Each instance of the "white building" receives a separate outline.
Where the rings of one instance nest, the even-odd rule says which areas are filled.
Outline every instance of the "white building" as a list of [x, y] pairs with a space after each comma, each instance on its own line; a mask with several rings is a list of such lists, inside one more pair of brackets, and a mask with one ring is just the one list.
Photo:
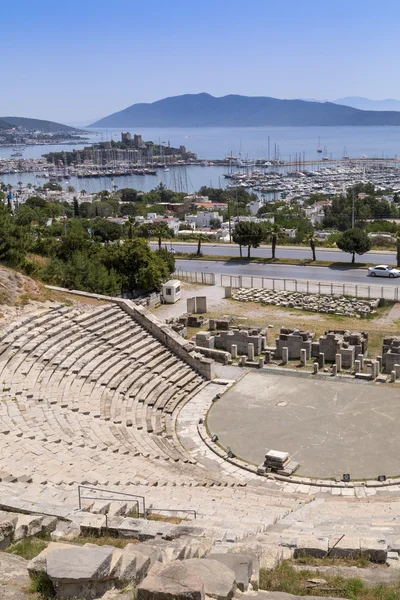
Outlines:
[[261, 218], [253, 216], [240, 216], [232, 218], [234, 219], [231, 220], [236, 223], [240, 221], [258, 223], [274, 223], [275, 220], [273, 216], [271, 217], [263, 217]]
[[195, 223], [196, 228], [210, 228], [211, 220], [217, 220], [222, 224], [222, 218], [217, 211], [199, 211], [194, 215], [186, 215], [184, 220], [190, 223]]
[[265, 205], [265, 201], [263, 199], [259, 198], [260, 199], [254, 200], [252, 201], [247, 204], [247, 208], [250, 212], [252, 216], [256, 216], [258, 212], [260, 208], [261, 208]]
[[321, 201], [314, 204], [308, 207], [304, 208], [306, 216], [311, 222], [314, 225], [318, 224], [322, 222], [325, 216], [325, 208], [331, 205], [331, 202], [327, 201]]
[[209, 203], [210, 201], [208, 196], [203, 196], [196, 194], [191, 194], [183, 198], [184, 202], [203, 203]]

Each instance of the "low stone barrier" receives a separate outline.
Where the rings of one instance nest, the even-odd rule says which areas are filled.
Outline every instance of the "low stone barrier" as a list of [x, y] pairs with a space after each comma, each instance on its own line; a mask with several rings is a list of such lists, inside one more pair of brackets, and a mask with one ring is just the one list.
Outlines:
[[266, 304], [315, 312], [330, 314], [337, 314], [347, 316], [367, 316], [374, 313], [379, 305], [380, 299], [368, 300], [363, 300], [341, 296], [334, 296], [284, 291], [277, 291], [258, 288], [240, 288], [233, 294], [232, 298], [239, 301], [246, 302], [258, 302]]

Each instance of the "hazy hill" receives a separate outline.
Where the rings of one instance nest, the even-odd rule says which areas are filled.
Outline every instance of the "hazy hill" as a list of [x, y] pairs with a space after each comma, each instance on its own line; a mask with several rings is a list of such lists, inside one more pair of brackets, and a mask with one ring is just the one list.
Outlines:
[[400, 125], [400, 114], [396, 112], [385, 112], [363, 111], [350, 107], [328, 102], [318, 102], [298, 100], [284, 100], [267, 97], [252, 97], [232, 95], [217, 98], [205, 93], [171, 97], [151, 103], [136, 104], [93, 123], [90, 127], [127, 127], [138, 126], [149, 127], [180, 126], [184, 127], [229, 126], [323, 126], [356, 125]]
[[69, 126], [54, 122], [45, 120], [27, 118], [19, 117], [10, 117], [0, 117], [0, 122], [4, 121], [16, 127], [23, 127], [27, 129], [38, 130], [45, 133], [62, 132], [70, 132], [77, 131], [77, 129]]
[[0, 130], [3, 129], [9, 129], [13, 126], [11, 124], [6, 122], [5, 120], [1, 119], [0, 120]]
[[373, 100], [367, 98], [361, 97], [345, 97], [332, 101], [336, 104], [344, 105], [363, 110], [382, 111], [400, 111], [400, 101], [395, 99]]

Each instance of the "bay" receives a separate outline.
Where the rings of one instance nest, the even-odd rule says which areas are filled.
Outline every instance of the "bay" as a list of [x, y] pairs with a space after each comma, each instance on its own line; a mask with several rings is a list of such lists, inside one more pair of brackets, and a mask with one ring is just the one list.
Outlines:
[[[352, 158], [366, 156], [371, 158], [396, 157], [400, 152], [400, 127], [269, 127], [199, 128], [152, 128], [130, 127], [124, 129], [132, 134], [137, 133], [142, 135], [143, 140], [177, 147], [183, 145], [190, 151], [195, 152], [201, 160], [223, 159], [231, 154], [242, 159], [267, 159], [295, 160], [296, 155], [306, 160], [320, 161], [323, 155], [333, 159], [340, 159], [344, 154]], [[115, 178], [114, 182], [119, 188], [130, 187], [145, 191], [152, 189], [161, 182], [173, 189], [188, 192], [196, 191], [203, 185], [211, 185], [217, 187], [225, 187], [227, 181], [222, 175], [227, 171], [226, 167], [215, 167], [187, 166], [188, 167], [171, 168], [169, 172], [159, 171], [156, 176], [139, 176], [135, 175]], [[55, 151], [69, 151], [74, 148], [79, 149], [91, 143], [121, 139], [121, 128], [116, 128], [87, 130], [89, 141], [82, 144], [68, 145], [28, 146], [23, 153], [24, 158], [39, 157], [48, 152]], [[83, 189], [89, 192], [96, 192], [105, 189], [111, 189], [113, 182], [109, 176], [96, 179], [80, 179], [72, 178], [61, 185], [72, 185], [79, 191]], [[14, 186], [20, 181], [24, 183], [39, 183], [44, 180], [37, 179], [34, 173], [18, 174], [2, 175], [1, 180]], [[0, 147], [0, 157], [9, 157], [13, 152], [12, 148]], [[324, 150], [322, 154], [316, 152], [318, 145]]]

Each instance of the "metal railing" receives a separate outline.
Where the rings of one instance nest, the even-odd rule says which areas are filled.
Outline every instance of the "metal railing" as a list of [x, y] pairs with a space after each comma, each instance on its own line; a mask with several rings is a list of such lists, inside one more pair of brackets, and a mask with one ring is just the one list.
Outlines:
[[[158, 513], [164, 512], [171, 513], [177, 513], [192, 514], [195, 520], [197, 517], [197, 512], [193, 509], [181, 509], [159, 508], [154, 507], [146, 508], [146, 500], [144, 496], [126, 493], [113, 490], [106, 490], [91, 486], [82, 485], [78, 485], [78, 502], [79, 510], [82, 510], [82, 501], [85, 500], [108, 501], [127, 502], [132, 503], [136, 508], [138, 517], [147, 518], [147, 516], [153, 512]], [[98, 492], [101, 494], [91, 495], [83, 495], [82, 490], [87, 490], [91, 492]]]
[[[107, 490], [85, 485], [78, 485], [78, 505], [80, 511], [82, 508], [82, 500], [110, 501], [131, 502], [136, 505], [138, 516], [142, 515], [146, 519], [146, 504], [144, 496], [130, 494], [113, 490]], [[100, 494], [102, 495], [88, 496], [82, 494], [82, 490], [88, 490], [102, 493]], [[109, 496], [109, 494], [113, 494], [113, 496]], [[104, 493], [108, 496], [103, 496]], [[115, 493], [118, 496], [114, 496]], [[123, 495], [123, 498], [119, 497]]]
[[215, 273], [195, 272], [186, 271], [181, 269], [177, 269], [172, 277], [174, 277], [180, 280], [185, 281], [192, 283], [197, 283], [205, 285], [215, 285], [216, 280]]
[[274, 278], [251, 276], [238, 276], [221, 274], [221, 285], [236, 288], [257, 288], [268, 289], [278, 291], [299, 292], [309, 294], [336, 295], [341, 295], [367, 299], [376, 299], [380, 298], [394, 301], [398, 301], [400, 297], [399, 286], [385, 286], [353, 283], [313, 281], [308, 280], [292, 279]]
[[338, 282], [330, 282], [296, 279], [277, 278], [241, 275], [220, 274], [201, 272], [192, 272], [179, 269], [174, 274], [175, 278], [185, 281], [207, 285], [220, 285], [224, 287], [231, 287], [235, 289], [242, 288], [261, 288], [279, 291], [298, 292], [309, 294], [336, 295], [352, 296], [353, 297], [367, 299], [384, 299], [394, 301], [399, 301], [400, 297], [399, 286], [394, 285], [388, 286], [364, 283]]

